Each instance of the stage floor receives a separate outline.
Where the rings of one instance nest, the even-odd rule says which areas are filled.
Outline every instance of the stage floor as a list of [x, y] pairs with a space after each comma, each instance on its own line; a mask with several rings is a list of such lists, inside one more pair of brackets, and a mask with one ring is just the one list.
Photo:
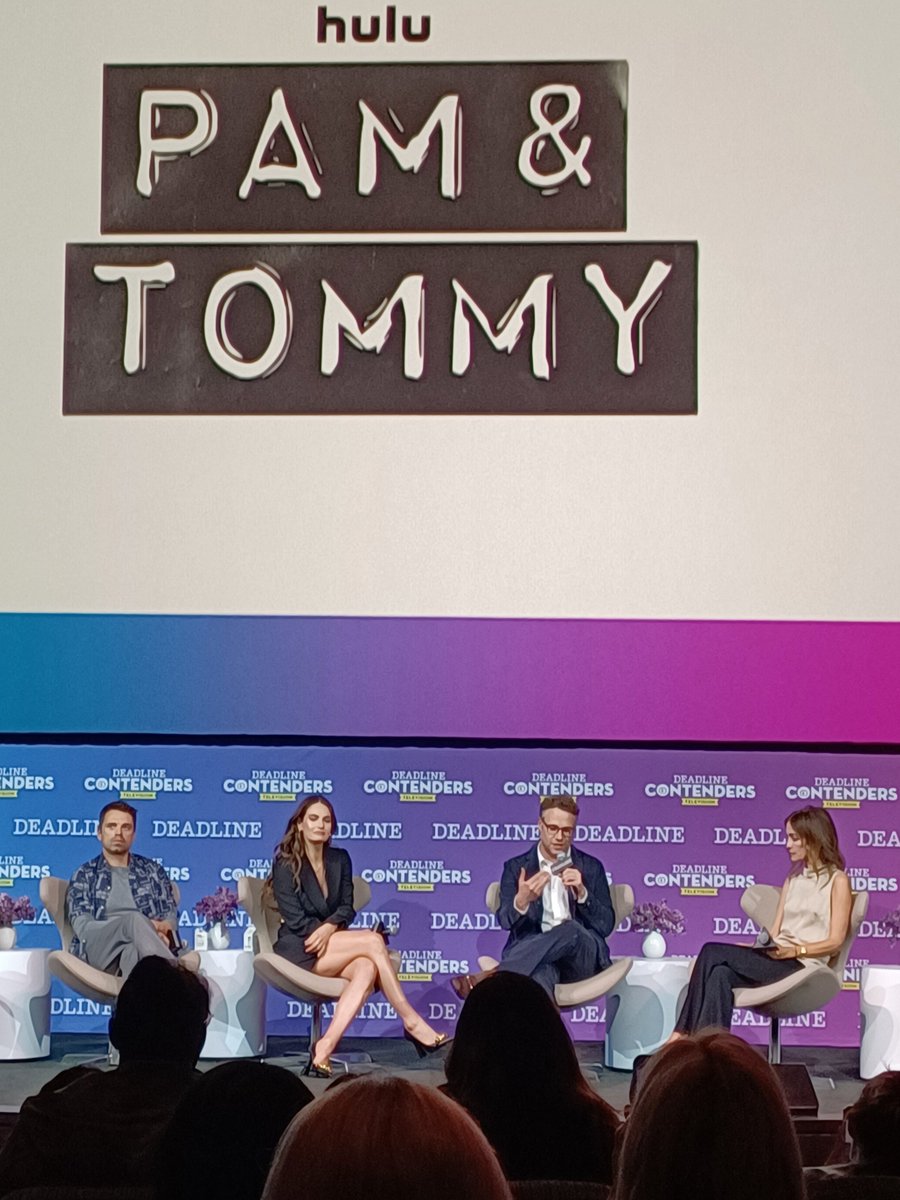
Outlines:
[[[97, 1036], [54, 1034], [51, 1058], [27, 1062], [3, 1063], [0, 1067], [0, 1110], [17, 1111], [24, 1099], [37, 1091], [60, 1071], [81, 1061], [83, 1056], [104, 1057], [107, 1042]], [[804, 1062], [810, 1073], [819, 1103], [819, 1116], [840, 1116], [845, 1106], [854, 1102], [864, 1085], [859, 1076], [859, 1051], [853, 1048], [806, 1047], [785, 1049], [784, 1058], [787, 1063]], [[444, 1081], [442, 1053], [419, 1062], [411, 1046], [401, 1039], [349, 1039], [342, 1043], [342, 1050], [352, 1055], [365, 1054], [371, 1061], [351, 1063], [349, 1069], [355, 1073], [382, 1071], [406, 1075], [424, 1083], [436, 1086]], [[602, 1068], [603, 1043], [576, 1043], [576, 1050], [585, 1074], [595, 1091], [621, 1112], [627, 1103], [631, 1073]], [[299, 1071], [296, 1055], [305, 1050], [305, 1040], [287, 1037], [269, 1037], [266, 1061]], [[327, 1081], [310, 1080], [310, 1087], [315, 1093], [325, 1089]], [[217, 1064], [212, 1059], [199, 1063], [200, 1069], [208, 1069]]]

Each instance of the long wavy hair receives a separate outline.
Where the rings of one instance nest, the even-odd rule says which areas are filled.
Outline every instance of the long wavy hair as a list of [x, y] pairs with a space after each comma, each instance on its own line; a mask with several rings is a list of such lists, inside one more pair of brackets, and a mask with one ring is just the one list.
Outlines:
[[837, 831], [829, 813], [821, 807], [808, 806], [790, 814], [785, 821], [785, 827], [789, 823], [795, 832], [804, 842], [806, 849], [806, 865], [816, 870], [825, 870], [830, 874], [845, 868], [845, 860], [839, 848]]
[[[332, 837], [337, 824], [334, 810], [329, 800], [321, 794], [312, 794], [304, 799], [289, 820], [284, 835], [274, 851], [273, 862], [280, 860], [286, 863], [291, 869], [296, 886], [300, 888], [300, 874], [303, 863], [308, 857], [307, 850], [301, 824], [308, 810], [315, 804], [321, 804], [328, 809], [332, 820]], [[271, 891], [271, 873], [266, 883]], [[331, 843], [330, 836], [326, 844], [328, 847]]]
[[798, 1144], [784, 1095], [773, 1071], [751, 1046], [723, 1030], [708, 1030], [665, 1046], [653, 1059], [629, 1117], [618, 1149], [616, 1178], [610, 1200], [670, 1200], [674, 1197], [711, 1200], [726, 1196], [733, 1200], [802, 1200], [805, 1192]]
[[[498, 971], [473, 988], [462, 1009], [446, 1066], [447, 1092], [477, 1120], [510, 1179], [575, 1179], [611, 1183], [613, 1149], [619, 1122], [616, 1112], [592, 1090], [582, 1075], [571, 1038], [551, 998], [537, 982], [518, 973]], [[537, 1106], [522, 1104], [523, 1097], [532, 1093], [541, 1099]]]

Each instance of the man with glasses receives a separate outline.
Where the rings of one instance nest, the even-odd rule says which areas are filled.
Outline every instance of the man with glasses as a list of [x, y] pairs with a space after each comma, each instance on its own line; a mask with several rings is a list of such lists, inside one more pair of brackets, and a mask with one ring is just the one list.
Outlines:
[[[584, 980], [609, 966], [611, 961], [605, 939], [614, 928], [615, 918], [604, 867], [600, 861], [572, 846], [579, 809], [571, 795], [541, 797], [538, 845], [505, 863], [501, 880], [498, 921], [510, 933], [497, 969], [529, 975], [553, 997], [556, 983]], [[450, 981], [456, 993], [464, 999], [485, 974], [457, 976]]]

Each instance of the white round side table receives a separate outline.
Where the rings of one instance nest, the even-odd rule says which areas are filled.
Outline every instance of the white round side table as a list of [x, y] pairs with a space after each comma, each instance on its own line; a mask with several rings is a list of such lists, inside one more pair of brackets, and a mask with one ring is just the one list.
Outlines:
[[5, 1061], [44, 1058], [50, 1055], [50, 977], [48, 965], [49, 950], [41, 948], [29, 949], [0, 950], [0, 1059]]
[[211, 1016], [204, 1045], [200, 1055], [202, 1059], [253, 1057], [264, 1055], [266, 1046], [266, 985], [253, 971], [253, 953], [242, 949], [200, 951], [200, 972], [209, 984]]
[[628, 974], [606, 994], [606, 1037], [604, 1049], [604, 1065], [616, 1069], [631, 1070], [637, 1055], [653, 1052], [663, 1045], [672, 1032], [694, 962], [693, 958], [636, 958]]
[[860, 1005], [862, 1032], [860, 1050], [860, 1077], [869, 1080], [883, 1071], [900, 1069], [900, 966], [868, 964], [862, 968], [860, 975]]

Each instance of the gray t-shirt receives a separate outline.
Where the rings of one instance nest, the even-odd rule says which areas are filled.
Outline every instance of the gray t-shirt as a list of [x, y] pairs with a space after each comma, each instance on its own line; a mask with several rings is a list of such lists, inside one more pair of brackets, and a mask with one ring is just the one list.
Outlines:
[[[138, 911], [129, 883], [129, 867], [110, 867], [112, 880], [107, 900], [106, 913], [107, 918], [124, 913]], [[86, 941], [92, 927], [100, 924], [88, 916], [78, 916], [72, 922], [74, 934], [82, 941]], [[175, 925], [176, 914], [174, 911], [165, 916], [169, 920]]]
[[126, 865], [122, 867], [111, 867], [112, 882], [107, 900], [106, 911], [107, 917], [126, 912], [136, 911], [137, 907], [134, 901], [129, 882], [129, 869]]

